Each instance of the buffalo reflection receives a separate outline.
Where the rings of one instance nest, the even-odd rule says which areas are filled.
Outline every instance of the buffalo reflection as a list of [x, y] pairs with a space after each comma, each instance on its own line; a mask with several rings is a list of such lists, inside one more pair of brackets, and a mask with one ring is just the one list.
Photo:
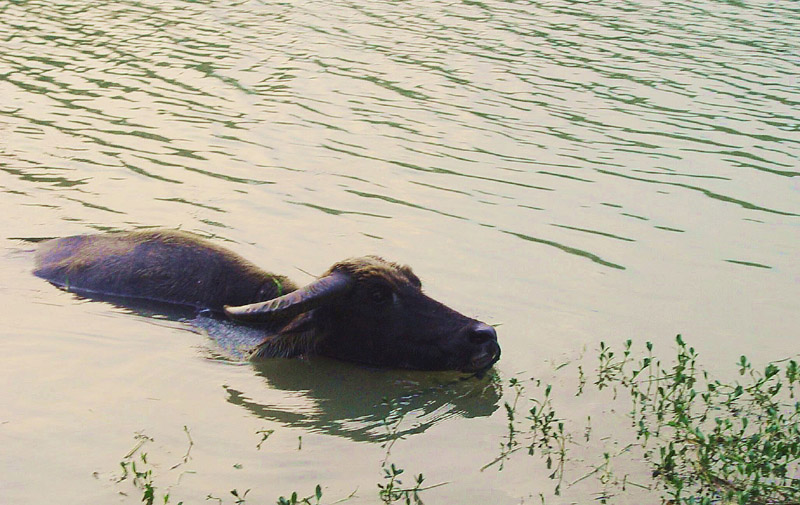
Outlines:
[[313, 432], [329, 434], [359, 441], [380, 443], [389, 439], [422, 433], [434, 425], [454, 417], [472, 418], [489, 416], [497, 409], [501, 391], [500, 381], [493, 372], [480, 379], [453, 372], [427, 372], [365, 368], [322, 357], [316, 357], [306, 360], [274, 359], [251, 364], [271, 389], [290, 392], [305, 405], [298, 405], [297, 401], [271, 403], [249, 397], [243, 392], [227, 386], [228, 401], [244, 408], [257, 417]]
[[[493, 369], [480, 378], [458, 372], [432, 372], [370, 368], [319, 356], [304, 359], [271, 359], [249, 363], [267, 385], [267, 389], [247, 393], [226, 385], [229, 403], [241, 406], [257, 417], [313, 432], [330, 434], [354, 440], [379, 443], [391, 438], [422, 433], [434, 425], [454, 417], [471, 418], [488, 416], [497, 410], [501, 392], [501, 383]], [[212, 359], [240, 361], [245, 358], [249, 349], [262, 338], [259, 331], [204, 313], [191, 321], [192, 325], [203, 330], [214, 343]], [[275, 391], [287, 393], [276, 397]]]

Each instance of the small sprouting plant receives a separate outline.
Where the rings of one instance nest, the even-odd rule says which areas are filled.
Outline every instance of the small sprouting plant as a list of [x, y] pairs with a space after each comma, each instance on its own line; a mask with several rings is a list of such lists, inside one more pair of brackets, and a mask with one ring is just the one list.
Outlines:
[[[500, 455], [480, 470], [484, 470], [498, 463], [500, 471], [513, 453], [526, 448], [529, 455], [539, 454], [545, 459], [547, 468], [551, 472], [548, 477], [556, 481], [555, 495], [560, 494], [564, 473], [564, 468], [567, 457], [567, 447], [568, 435], [565, 431], [563, 419], [558, 418], [552, 404], [552, 386], [548, 383], [544, 388], [544, 398], [530, 398], [532, 405], [522, 420], [517, 414], [518, 403], [525, 390], [518, 379], [513, 378], [508, 382], [514, 391], [513, 402], [504, 404], [508, 423], [508, 433], [505, 440], [501, 445]], [[532, 379], [534, 387], [541, 388], [541, 381]]]
[[[320, 485], [316, 485], [314, 496], [313, 494], [304, 498], [299, 498], [298, 494], [295, 490], [288, 499], [282, 496], [278, 498], [277, 505], [319, 505], [322, 495], [322, 489]], [[312, 499], [316, 501], [311, 502]]]
[[[156, 487], [154, 483], [153, 469], [148, 461], [146, 452], [139, 452], [142, 447], [147, 443], [154, 440], [143, 433], [136, 433], [135, 438], [136, 442], [133, 448], [125, 455], [120, 463], [122, 474], [115, 482], [121, 482], [132, 476], [132, 482], [134, 486], [141, 490], [142, 494], [141, 501], [147, 505], [154, 505], [156, 498]], [[167, 492], [161, 496], [162, 503], [166, 505], [170, 502], [170, 494]], [[189, 451], [187, 451], [184, 461], [188, 460]], [[188, 429], [184, 427], [188, 436]], [[135, 455], [139, 454], [138, 461]], [[182, 501], [176, 505], [182, 505]]]
[[194, 445], [194, 441], [192, 440], [190, 431], [186, 425], [184, 425], [183, 429], [187, 436], [188, 440], [188, 444], [187, 450], [181, 461], [172, 466], [169, 470], [173, 470], [184, 464], [188, 463], [191, 458], [190, 454], [192, 449]]
[[234, 496], [235, 500], [234, 502], [236, 505], [240, 505], [244, 504], [246, 500], [245, 499], [247, 495], [250, 491], [250, 489], [245, 490], [242, 494], [236, 489], [230, 490], [230, 494]]
[[401, 468], [397, 468], [394, 464], [390, 464], [388, 467], [384, 466], [384, 478], [387, 482], [384, 484], [378, 484], [379, 492], [379, 496], [383, 503], [390, 504], [398, 502], [402, 500], [406, 505], [410, 505], [413, 501], [414, 505], [423, 504], [418, 494], [422, 491], [432, 487], [423, 488], [422, 485], [424, 478], [423, 474], [418, 474], [415, 478], [414, 486], [410, 488], [402, 488], [402, 482], [399, 477], [405, 471]]
[[444, 485], [446, 483], [441, 483], [425, 487], [421, 486], [425, 478], [420, 472], [415, 478], [415, 484], [411, 487], [403, 487], [400, 476], [405, 470], [389, 462], [391, 450], [396, 441], [404, 439], [399, 433], [399, 427], [403, 420], [403, 416], [392, 422], [391, 415], [397, 405], [394, 400], [384, 398], [381, 405], [386, 408], [382, 420], [386, 433], [386, 439], [382, 446], [385, 450], [385, 455], [381, 465], [383, 472], [384, 483], [378, 483], [378, 495], [383, 503], [388, 504], [402, 502], [408, 505], [412, 503], [416, 505], [423, 503], [419, 495], [423, 491]]
[[267, 441], [269, 437], [273, 434], [275, 430], [273, 429], [267, 429], [263, 430], [260, 430], [256, 431], [256, 434], [260, 434], [262, 437], [258, 444], [257, 443], [256, 447], [259, 451], [266, 440]]

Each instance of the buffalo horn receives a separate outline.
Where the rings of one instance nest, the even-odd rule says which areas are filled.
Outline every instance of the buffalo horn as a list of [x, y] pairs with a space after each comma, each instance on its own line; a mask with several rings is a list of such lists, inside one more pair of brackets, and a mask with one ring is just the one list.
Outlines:
[[234, 320], [256, 322], [273, 320], [278, 317], [290, 318], [313, 309], [322, 305], [329, 300], [337, 297], [349, 290], [353, 283], [352, 277], [343, 273], [335, 272], [311, 283], [302, 288], [277, 298], [266, 301], [240, 306], [224, 306], [225, 313]]

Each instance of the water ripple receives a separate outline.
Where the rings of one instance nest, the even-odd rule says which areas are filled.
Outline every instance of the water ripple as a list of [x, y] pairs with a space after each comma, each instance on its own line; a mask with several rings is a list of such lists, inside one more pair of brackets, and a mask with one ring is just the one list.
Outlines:
[[[246, 201], [286, 215], [288, 206], [350, 220], [363, 216], [393, 217], [418, 212], [494, 227], [498, 234], [523, 222], [529, 237], [551, 224], [582, 236], [582, 248], [600, 247], [604, 237], [640, 242], [642, 232], [628, 217], [646, 218], [658, 230], [691, 232], [698, 223], [642, 206], [617, 215], [616, 222], [598, 228], [580, 209], [617, 202], [624, 192], [646, 201], [657, 186], [673, 209], [697, 198], [750, 212], [794, 218], [800, 211], [789, 182], [800, 175], [797, 107], [800, 43], [795, 29], [800, 11], [790, 3], [752, 3], [635, 1], [401, 2], [302, 2], [224, 1], [214, 3], [107, 1], [92, 4], [34, 1], [2, 4], [0, 68], [1, 121], [4, 126], [2, 173], [36, 189], [84, 192], [56, 202], [80, 203], [66, 218], [100, 222], [109, 219], [92, 211], [151, 219], [160, 213], [222, 227]], [[147, 202], [117, 197], [112, 190], [124, 183], [127, 194], [153, 195]], [[27, 192], [25, 185], [2, 183], [6, 190]], [[204, 215], [175, 213], [178, 205]], [[732, 222], [750, 218], [729, 214]]]

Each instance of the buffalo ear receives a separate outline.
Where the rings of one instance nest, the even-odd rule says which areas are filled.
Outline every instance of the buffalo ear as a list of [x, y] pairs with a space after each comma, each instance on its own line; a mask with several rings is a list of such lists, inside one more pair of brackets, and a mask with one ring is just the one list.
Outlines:
[[314, 317], [315, 312], [313, 309], [296, 317], [290, 321], [278, 331], [278, 335], [299, 334], [315, 330], [317, 323]]
[[250, 352], [249, 359], [277, 358], [275, 357], [290, 358], [314, 353], [318, 343], [322, 337], [316, 330], [316, 324], [314, 318], [314, 311], [312, 310], [296, 317], [288, 323], [275, 334], [267, 337]]
[[278, 319], [293, 318], [302, 313], [310, 311], [346, 294], [352, 288], [354, 281], [350, 275], [340, 272], [334, 272], [297, 290], [277, 298], [263, 302], [240, 306], [224, 306], [225, 312], [231, 319], [246, 322], [268, 322]]

